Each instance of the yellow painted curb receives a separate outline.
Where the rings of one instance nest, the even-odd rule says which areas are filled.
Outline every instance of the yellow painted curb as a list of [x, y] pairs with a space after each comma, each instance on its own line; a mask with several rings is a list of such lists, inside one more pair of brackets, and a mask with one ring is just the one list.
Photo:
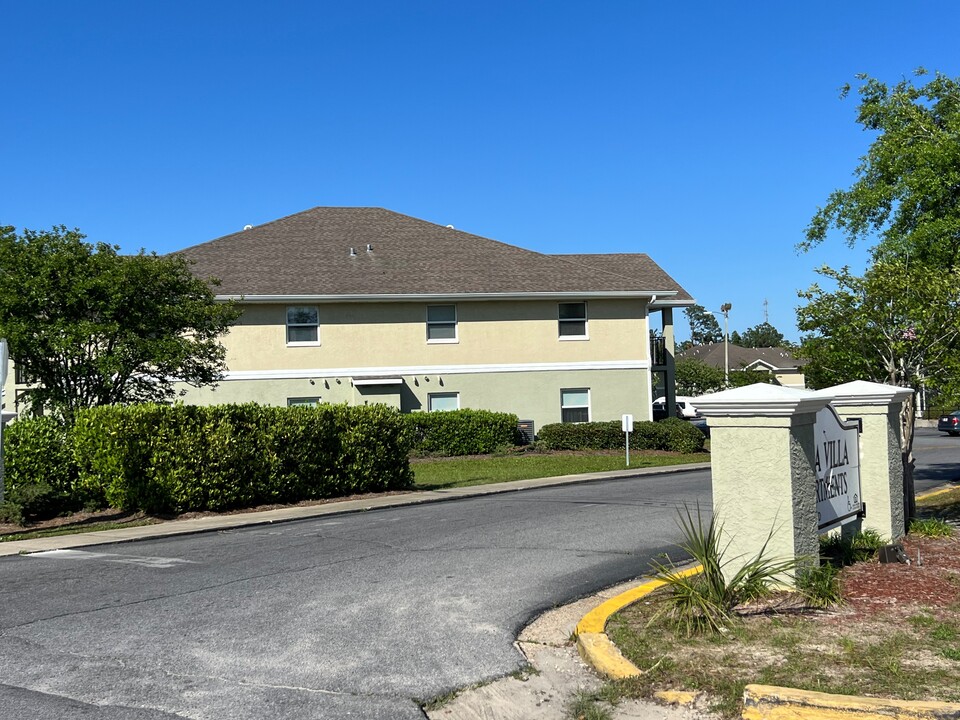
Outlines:
[[933, 701], [904, 701], [890, 699], [837, 695], [778, 687], [751, 684], [746, 686], [744, 693], [744, 708], [742, 716], [743, 720], [892, 720], [960, 720], [960, 705]]
[[923, 500], [939, 495], [947, 493], [952, 492], [958, 489], [959, 485], [958, 487], [949, 487], [931, 491], [920, 494], [915, 496], [915, 500]]
[[690, 705], [696, 702], [700, 694], [697, 692], [672, 690], [654, 691], [654, 698], [667, 704], [682, 706]]
[[[599, 672], [612, 679], [623, 679], [640, 675], [641, 671], [621, 654], [619, 650], [609, 639], [604, 631], [610, 616], [665, 584], [662, 580], [651, 580], [606, 601], [585, 615], [577, 625], [574, 634], [577, 639], [577, 647], [582, 658]], [[679, 576], [684, 577], [702, 572], [702, 565], [677, 572]]]
[[612, 679], [622, 679], [636, 676], [640, 674], [639, 669], [623, 656], [618, 649], [609, 639], [605, 633], [583, 633], [577, 635], [577, 646], [581, 656], [592, 665], [596, 671]]
[[[652, 580], [614, 597], [606, 601], [584, 616], [576, 627], [575, 634], [588, 633], [603, 633], [610, 616], [664, 585], [662, 580]], [[699, 565], [678, 572], [677, 576], [684, 577], [700, 573], [703, 567]]]

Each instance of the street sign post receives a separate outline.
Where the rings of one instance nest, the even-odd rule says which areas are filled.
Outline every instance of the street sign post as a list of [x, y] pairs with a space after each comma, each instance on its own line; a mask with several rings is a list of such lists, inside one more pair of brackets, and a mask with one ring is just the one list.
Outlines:
[[622, 417], [622, 428], [625, 435], [625, 448], [626, 466], [629, 467], [630, 463], [630, 450], [629, 435], [633, 430], [633, 425], [634, 419], [632, 414], [624, 414]]

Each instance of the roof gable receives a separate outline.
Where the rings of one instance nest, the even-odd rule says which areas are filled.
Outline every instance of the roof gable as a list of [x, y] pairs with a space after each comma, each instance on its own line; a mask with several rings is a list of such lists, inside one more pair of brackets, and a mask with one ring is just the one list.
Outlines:
[[630, 296], [686, 294], [680, 286], [645, 255], [629, 256], [639, 258], [629, 272], [611, 272], [612, 265], [602, 260], [589, 264], [557, 256], [545, 255], [380, 208], [318, 207], [185, 249], [177, 253], [192, 262], [195, 275], [220, 279], [219, 294], [226, 296], [347, 296], [549, 294], [602, 294]]
[[[784, 348], [745, 348], [731, 343], [727, 347], [726, 351], [729, 357], [729, 368], [734, 369], [758, 369], [762, 366], [771, 371], [779, 371], [796, 370], [807, 364], [805, 360], [795, 358], [790, 351]], [[723, 368], [725, 364], [725, 352], [724, 343], [720, 342], [691, 347], [677, 354], [677, 359], [696, 359], [714, 367]]]

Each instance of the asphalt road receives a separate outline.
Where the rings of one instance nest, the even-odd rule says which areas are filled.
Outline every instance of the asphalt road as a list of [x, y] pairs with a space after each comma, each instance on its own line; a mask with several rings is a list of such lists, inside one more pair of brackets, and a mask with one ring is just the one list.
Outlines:
[[915, 491], [919, 493], [949, 483], [960, 483], [960, 437], [951, 437], [932, 428], [916, 428], [914, 440], [914, 455], [916, 459], [915, 478]]
[[[684, 503], [710, 506], [708, 472], [689, 473], [588, 483], [184, 537], [0, 559], [0, 717], [28, 720], [123, 719], [421, 718], [421, 701], [520, 668], [523, 660], [513, 643], [519, 629], [543, 610], [645, 572], [653, 556], [676, 551], [676, 509]], [[915, 440], [918, 492], [946, 482], [960, 482], [960, 439], [921, 428]]]
[[15, 718], [347, 718], [421, 718], [420, 701], [487, 678], [499, 677], [523, 666], [514, 642], [519, 629], [543, 610], [647, 571], [651, 557], [674, 550], [676, 508], [683, 503], [710, 504], [707, 472], [689, 473], [589, 483], [209, 534], [0, 559], [0, 716]]

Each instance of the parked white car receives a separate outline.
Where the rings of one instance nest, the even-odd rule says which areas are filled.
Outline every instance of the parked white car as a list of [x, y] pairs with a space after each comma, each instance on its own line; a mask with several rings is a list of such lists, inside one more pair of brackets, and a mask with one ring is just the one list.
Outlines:
[[[691, 402], [694, 398], [687, 396], [676, 396], [676, 405], [681, 415], [685, 419], [694, 419], [700, 416]], [[666, 403], [666, 398], [663, 395], [654, 401], [654, 405]]]

